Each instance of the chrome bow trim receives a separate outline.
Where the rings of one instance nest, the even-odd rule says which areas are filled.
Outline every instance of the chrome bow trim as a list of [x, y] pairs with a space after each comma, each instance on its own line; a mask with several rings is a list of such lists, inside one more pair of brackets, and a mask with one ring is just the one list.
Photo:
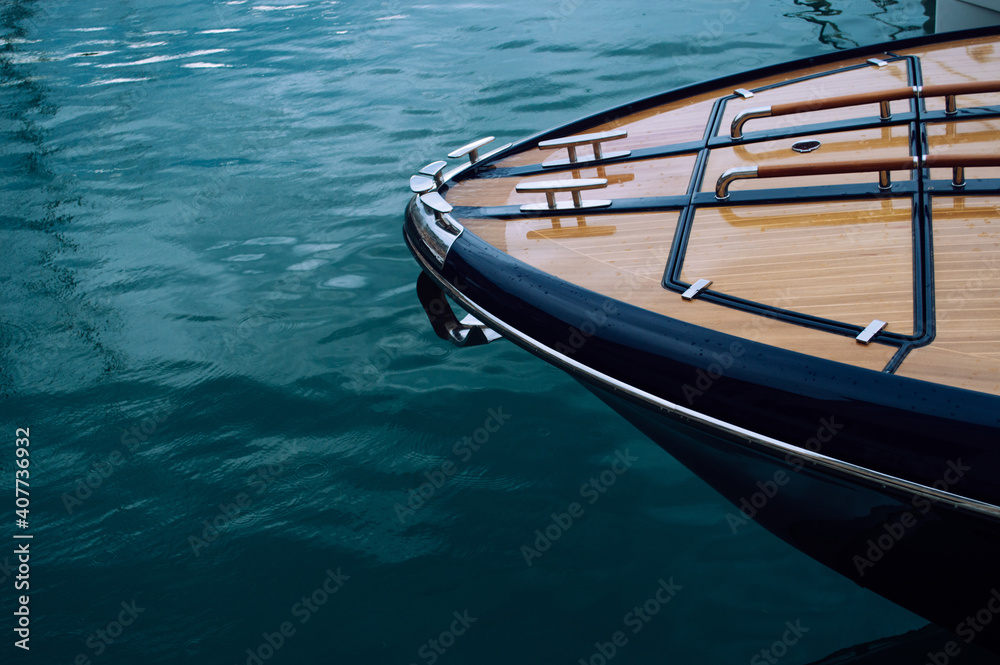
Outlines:
[[[464, 232], [464, 227], [449, 214], [437, 213], [422, 202], [419, 196], [414, 196], [408, 205], [406, 215], [412, 227], [423, 246], [428, 249], [435, 259], [437, 271], [442, 268], [453, 243]], [[441, 222], [436, 218], [441, 215]]]

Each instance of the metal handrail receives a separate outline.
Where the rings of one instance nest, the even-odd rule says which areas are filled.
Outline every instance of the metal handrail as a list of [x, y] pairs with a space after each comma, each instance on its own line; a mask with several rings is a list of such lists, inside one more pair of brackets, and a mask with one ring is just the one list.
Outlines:
[[716, 199], [722, 201], [729, 199], [729, 186], [737, 179], [766, 178], [868, 172], [879, 172], [879, 188], [888, 190], [891, 186], [889, 172], [922, 168], [953, 168], [953, 185], [957, 188], [965, 186], [964, 169], [971, 167], [991, 167], [1000, 166], [1000, 156], [976, 154], [959, 154], [955, 155], [930, 155], [801, 164], [786, 164], [755, 166], [741, 166], [728, 169], [718, 179], [716, 185]]
[[814, 111], [878, 103], [880, 107], [880, 119], [885, 120], [890, 119], [889, 102], [906, 99], [915, 99], [944, 96], [946, 100], [946, 114], [953, 115], [957, 113], [956, 95], [1000, 92], [1000, 81], [991, 80], [934, 85], [906, 87], [868, 93], [860, 93], [827, 98], [777, 104], [770, 106], [748, 108], [738, 113], [732, 121], [730, 136], [732, 140], [741, 140], [743, 136], [743, 127], [751, 119], [766, 117], [775, 117]]

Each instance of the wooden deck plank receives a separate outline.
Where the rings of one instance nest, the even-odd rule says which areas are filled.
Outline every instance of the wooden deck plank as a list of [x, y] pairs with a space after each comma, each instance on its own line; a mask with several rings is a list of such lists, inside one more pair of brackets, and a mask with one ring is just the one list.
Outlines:
[[[718, 132], [719, 136], [728, 136], [733, 118], [740, 112], [746, 109], [789, 102], [799, 102], [829, 98], [849, 94], [875, 92], [879, 90], [904, 87], [908, 86], [906, 64], [900, 60], [881, 68], [870, 66], [818, 77], [758, 92], [750, 99], [736, 98], [727, 103]], [[846, 108], [822, 110], [784, 116], [754, 119], [746, 124], [744, 131], [749, 135], [757, 131], [781, 129], [854, 118], [878, 116], [879, 109], [877, 104]], [[891, 112], [896, 114], [908, 111], [910, 106], [905, 99], [890, 103]]]
[[[692, 283], [701, 278], [713, 279], [712, 290], [785, 309], [862, 326], [877, 318], [888, 322], [888, 331], [912, 335], [913, 327], [912, 211], [909, 198], [895, 198], [887, 210], [880, 201], [853, 202], [835, 201], [811, 204], [789, 204], [740, 207], [743, 225], [735, 227], [726, 220], [723, 208], [704, 208], [696, 211], [681, 274], [682, 280]], [[799, 220], [808, 220], [815, 209], [823, 208], [827, 224], [819, 235], [815, 226], [798, 224]]]
[[[727, 169], [742, 166], [785, 165], [805, 165], [848, 160], [863, 152], [867, 159], [905, 157], [909, 155], [909, 131], [907, 126], [892, 126], [823, 134], [813, 137], [821, 142], [821, 147], [813, 152], [799, 153], [792, 149], [792, 145], [803, 138], [774, 140], [712, 149], [700, 188], [701, 191], [713, 191], [720, 175]], [[877, 173], [852, 173], [838, 175], [804, 176], [736, 181], [732, 186], [732, 191], [854, 183], [877, 183]], [[912, 180], [912, 171], [895, 171], [891, 173], [893, 181]]]
[[[583, 199], [615, 199], [683, 194], [687, 189], [695, 162], [695, 154], [659, 159], [644, 160], [604, 166], [593, 167], [527, 177], [487, 178], [473, 179], [462, 181], [448, 189], [444, 197], [454, 206], [498, 206], [545, 202], [545, 194], [529, 193], [516, 193], [516, 185], [558, 179], [604, 178], [608, 180], [608, 187], [583, 193]], [[557, 195], [557, 200], [569, 200], [569, 194]]]
[[[932, 85], [972, 81], [997, 79], [1000, 72], [1000, 48], [996, 37], [989, 36], [965, 40], [962, 44], [956, 45], [947, 44], [923, 46], [901, 51], [899, 55], [915, 55], [920, 57], [923, 85]], [[959, 108], [993, 105], [1000, 105], [1000, 93], [958, 96], [957, 103]], [[928, 111], [939, 111], [945, 108], [944, 98], [928, 98], [925, 103]]]
[[[629, 133], [628, 138], [607, 142], [603, 145], [608, 151], [656, 147], [702, 139], [715, 99], [733, 94], [733, 88], [726, 87], [648, 109], [588, 128], [573, 135], [624, 129]], [[758, 92], [750, 99], [735, 98], [727, 103], [719, 133], [726, 134], [733, 117], [741, 110], [757, 106], [858, 92], [874, 91], [887, 81], [895, 81], [894, 87], [907, 85], [905, 65], [897, 62], [883, 68], [865, 67], [850, 71], [831, 74]], [[817, 111], [789, 117], [754, 120], [750, 131], [814, 123], [853, 117], [877, 116], [878, 108], [873, 106], [846, 110]], [[566, 150], [541, 150], [531, 148], [501, 160], [497, 165], [501, 167], [520, 166], [550, 162], [565, 158]], [[742, 87], [753, 89], [780, 84], [798, 78], [831, 71], [831, 66], [818, 66], [748, 81]], [[909, 109], [907, 101], [896, 101], [891, 104], [892, 112], [899, 113]], [[866, 63], [864, 58], [844, 61], [842, 67]], [[583, 147], [578, 150], [582, 157], [593, 156], [590, 147]]]
[[459, 219], [466, 229], [521, 261], [582, 287], [664, 315], [771, 345], [875, 370], [881, 370], [892, 357], [895, 348], [877, 344], [866, 346], [858, 344], [851, 338], [815, 330], [744, 311], [700, 301], [684, 302], [678, 293], [664, 289], [661, 282], [678, 220], [678, 212], [659, 212], [616, 215], [598, 215], [557, 218], [560, 229], [571, 227], [582, 219], [587, 227], [600, 226], [614, 229], [614, 233], [597, 242], [591, 237], [546, 237], [553, 227], [552, 218], [541, 218], [510, 220], [482, 219]]
[[[627, 138], [602, 143], [604, 151], [631, 150], [668, 145], [702, 139], [713, 104], [719, 93], [714, 92], [708, 93], [629, 115], [614, 121], [602, 124], [574, 135], [608, 131], [612, 129], [624, 129], [629, 132]], [[531, 148], [498, 162], [499, 167], [508, 167], [547, 163], [567, 158], [566, 149], [546, 150]], [[593, 153], [589, 145], [578, 148], [580, 157], [592, 157]]]
[[[848, 159], [861, 151], [872, 157], [906, 157], [909, 152], [908, 128], [900, 126], [830, 133], [820, 136], [823, 146], [811, 153], [797, 153], [790, 148], [797, 139], [783, 139], [712, 150], [701, 186], [701, 191], [712, 191], [721, 172], [734, 166], [808, 164]], [[645, 160], [559, 172], [559, 179], [606, 178], [610, 182], [606, 188], [589, 193], [591, 198], [625, 198], [678, 195], [686, 192], [695, 162], [694, 153], [665, 158]], [[543, 174], [529, 177], [479, 178], [462, 181], [449, 188], [445, 196], [452, 205], [477, 206], [497, 206], [544, 202], [544, 195], [516, 193], [514, 188], [521, 184], [551, 180], [555, 175]], [[732, 189], [758, 189], [845, 183], [875, 182], [877, 174], [855, 173], [832, 176], [809, 176], [737, 181]], [[897, 171], [892, 174], [895, 181], [912, 179], [911, 171]]]
[[[998, 137], [1000, 137], [1000, 120], [957, 120], [952, 122], [934, 123], [927, 123], [929, 154], [936, 155], [972, 154], [995, 155], [998, 150]], [[965, 170], [965, 177], [969, 180], [981, 178], [1000, 178], [1000, 168], [969, 168]], [[930, 169], [931, 179], [951, 179], [952, 173], [950, 169]], [[997, 75], [1000, 76], [1000, 63], [997, 63]]]
[[1000, 395], [1000, 221], [997, 216], [998, 197], [940, 197], [934, 198], [933, 209], [935, 273], [936, 338], [930, 346], [913, 350], [899, 368], [897, 374]]
[[971, 355], [960, 350], [935, 344], [931, 346], [918, 348], [910, 352], [896, 374], [985, 393], [1000, 394], [1000, 357]]
[[[753, 206], [708, 206], [696, 211], [681, 277], [686, 281], [713, 279], [712, 289], [785, 309], [862, 326], [875, 318], [889, 321], [888, 331], [912, 335], [914, 311], [912, 223], [908, 196], [876, 200]], [[680, 213], [669, 212], [577, 215], [510, 220], [462, 219], [469, 231], [524, 262], [580, 286], [668, 316], [781, 348], [881, 371], [896, 349], [882, 344], [861, 345], [848, 338], [696, 299], [688, 303], [660, 285]], [[897, 372], [901, 375], [1000, 395], [1000, 197], [955, 195], [935, 195], [933, 213], [934, 276], [937, 335], [930, 345], [912, 350]], [[544, 195], [515, 193], [517, 184], [567, 178], [608, 178], [608, 188], [584, 193], [584, 198], [612, 199], [676, 195], [686, 192], [696, 158], [693, 153], [657, 160], [645, 160], [521, 178], [476, 178], [455, 184], [443, 194], [455, 206], [500, 206], [544, 202]], [[712, 191], [721, 172], [733, 166], [806, 164], [847, 160], [861, 153], [868, 157], [905, 157], [911, 152], [907, 126], [892, 126], [820, 135], [821, 149], [803, 155], [790, 149], [800, 138], [742, 144], [712, 150], [699, 191]], [[722, 88], [579, 130], [581, 134], [627, 128], [629, 137], [603, 144], [606, 150], [638, 149], [701, 140], [713, 101], [733, 92]], [[726, 135], [733, 115], [745, 108], [909, 86], [903, 62], [880, 68], [866, 66], [758, 91], [752, 99], [727, 101], [719, 131]], [[902, 53], [920, 56], [924, 85], [999, 78], [1000, 39], [984, 36], [959, 45], [923, 46]], [[927, 124], [930, 154], [997, 154], [1000, 120], [958, 120]], [[876, 105], [751, 120], [747, 132], [877, 115]], [[733, 190], [876, 182], [875, 173], [736, 181]], [[858, 59], [746, 81], [741, 87], [755, 89], [865, 61]], [[566, 151], [528, 149], [499, 163], [500, 167], [536, 164], [565, 158]], [[1000, 105], [999, 94], [959, 96], [959, 107]], [[1000, 178], [1000, 168], [966, 169], [966, 179]], [[932, 98], [924, 102], [929, 110], [944, 109], [944, 99]], [[951, 179], [951, 169], [932, 169], [933, 179]], [[892, 103], [894, 115], [910, 109], [906, 100]], [[911, 171], [892, 172], [893, 181], [912, 179]]]

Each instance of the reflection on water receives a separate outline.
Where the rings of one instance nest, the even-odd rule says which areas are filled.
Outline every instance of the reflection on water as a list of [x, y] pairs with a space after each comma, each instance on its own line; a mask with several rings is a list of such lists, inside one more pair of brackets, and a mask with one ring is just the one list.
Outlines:
[[[101, 317], [107, 323], [108, 310], [78, 288], [75, 271], [61, 261], [74, 252], [78, 243], [69, 230], [82, 199], [70, 189], [53, 165], [61, 147], [51, 142], [48, 127], [60, 110], [44, 76], [36, 75], [29, 63], [41, 61], [35, 49], [42, 40], [33, 38], [25, 26], [37, 18], [34, 3], [10, 3], [0, 18], [4, 47], [0, 55], [0, 89], [3, 93], [2, 113], [4, 158], [0, 167], [0, 182], [4, 183], [2, 228], [7, 238], [0, 276], [4, 289], [1, 318], [4, 322], [0, 336], [0, 396], [9, 397], [30, 387], [39, 392], [60, 389], [60, 378], [88, 383], [115, 366], [115, 353], [103, 345]], [[89, 372], [73, 360], [83, 355], [96, 359], [99, 367]]]
[[[801, 19], [819, 27], [818, 38], [819, 42], [837, 49], [845, 49], [864, 45], [871, 42], [859, 39], [852, 30], [853, 25], [843, 31], [837, 21], [854, 23], [858, 17], [850, 10], [858, 3], [838, 2], [831, 0], [794, 0], [795, 5], [806, 9], [786, 13], [785, 16]], [[914, 1], [910, 2], [903, 0], [871, 0], [874, 10], [866, 16], [888, 27], [887, 39], [900, 39], [904, 37], [931, 31], [933, 20], [933, 4], [930, 0]]]

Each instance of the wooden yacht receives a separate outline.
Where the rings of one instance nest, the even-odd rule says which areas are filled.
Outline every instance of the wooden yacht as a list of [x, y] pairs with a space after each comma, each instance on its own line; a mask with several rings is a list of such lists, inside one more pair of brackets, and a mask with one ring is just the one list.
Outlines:
[[[830, 54], [665, 92], [490, 151], [490, 137], [459, 149], [413, 175], [404, 229], [406, 242], [422, 268], [417, 291], [437, 334], [462, 347], [503, 337], [569, 373], [735, 504], [729, 526], [751, 518], [827, 566], [955, 633], [954, 649], [972, 643], [1000, 652], [1000, 28], [939, 35]], [[470, 314], [459, 321], [448, 298]]]

